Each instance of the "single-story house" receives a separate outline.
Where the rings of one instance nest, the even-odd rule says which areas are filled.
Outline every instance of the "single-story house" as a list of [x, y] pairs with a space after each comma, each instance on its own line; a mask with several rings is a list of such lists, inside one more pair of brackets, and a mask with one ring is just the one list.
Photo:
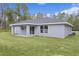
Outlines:
[[73, 25], [63, 20], [58, 20], [50, 18], [44, 17], [46, 18], [35, 19], [23, 21], [18, 22], [10, 25], [11, 27], [11, 33], [14, 35], [27, 37], [30, 36], [38, 35], [39, 36], [44, 36], [53, 37], [60, 38], [64, 38], [69, 35], [72, 34], [72, 29]]

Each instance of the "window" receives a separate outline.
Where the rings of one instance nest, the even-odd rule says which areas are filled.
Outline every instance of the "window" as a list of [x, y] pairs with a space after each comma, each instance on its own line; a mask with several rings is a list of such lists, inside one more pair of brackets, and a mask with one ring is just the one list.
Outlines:
[[43, 33], [48, 33], [48, 26], [46, 25], [44, 26], [40, 26], [40, 32]]
[[48, 26], [45, 26], [45, 33], [48, 33]]
[[21, 30], [25, 30], [26, 28], [26, 26], [21, 26]]
[[43, 26], [41, 26], [40, 29], [41, 33], [43, 33]]

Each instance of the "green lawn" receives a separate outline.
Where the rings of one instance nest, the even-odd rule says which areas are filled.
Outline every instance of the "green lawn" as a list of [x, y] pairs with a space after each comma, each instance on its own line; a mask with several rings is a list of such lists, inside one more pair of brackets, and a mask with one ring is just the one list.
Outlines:
[[40, 56], [44, 55], [43, 56], [49, 55], [48, 56], [50, 55], [55, 56], [68, 55], [68, 56], [73, 55], [79, 55], [79, 32], [76, 32], [78, 33], [74, 36], [71, 36], [64, 39], [53, 38], [45, 37], [40, 37], [38, 36], [25, 38], [23, 37], [19, 37], [13, 36], [9, 33], [11, 32], [1, 32], [0, 35], [0, 55], [10, 55], [14, 56], [19, 55], [20, 56], [25, 55], [23, 56], [27, 55], [32, 56], [33, 55], [37, 56], [36, 55]]

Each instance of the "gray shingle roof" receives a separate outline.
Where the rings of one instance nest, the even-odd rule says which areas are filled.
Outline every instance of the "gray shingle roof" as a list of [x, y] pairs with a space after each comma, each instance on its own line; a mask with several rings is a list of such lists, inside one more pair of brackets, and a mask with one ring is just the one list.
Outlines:
[[44, 17], [46, 18], [42, 18], [38, 19], [40, 18], [36, 19], [32, 19], [24, 21], [22, 21], [12, 24], [10, 24], [10, 26], [15, 25], [22, 25], [26, 24], [35, 25], [39, 25], [43, 24], [41, 25], [45, 24], [43, 25], [48, 24], [65, 24], [70, 26], [74, 26], [73, 25], [67, 22], [63, 19], [59, 19]]
[[43, 23], [49, 23], [62, 22], [66, 22], [63, 20], [55, 19], [46, 17], [44, 18], [37, 19], [39, 18], [35, 19], [33, 19], [24, 21], [16, 22], [19, 23], [35, 23], [33, 24], [38, 23], [36, 24], [40, 23], [38, 24]]

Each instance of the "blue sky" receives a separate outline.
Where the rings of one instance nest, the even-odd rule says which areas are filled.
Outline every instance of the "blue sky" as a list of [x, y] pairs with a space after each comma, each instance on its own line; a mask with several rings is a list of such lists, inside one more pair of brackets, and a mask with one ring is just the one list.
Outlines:
[[[79, 4], [69, 3], [28, 3], [26, 4], [28, 8], [30, 13], [33, 14], [40, 12], [46, 14], [53, 14], [57, 12], [64, 11], [62, 10], [68, 9], [74, 6], [78, 5]], [[11, 8], [16, 8], [16, 4], [9, 4]]]

